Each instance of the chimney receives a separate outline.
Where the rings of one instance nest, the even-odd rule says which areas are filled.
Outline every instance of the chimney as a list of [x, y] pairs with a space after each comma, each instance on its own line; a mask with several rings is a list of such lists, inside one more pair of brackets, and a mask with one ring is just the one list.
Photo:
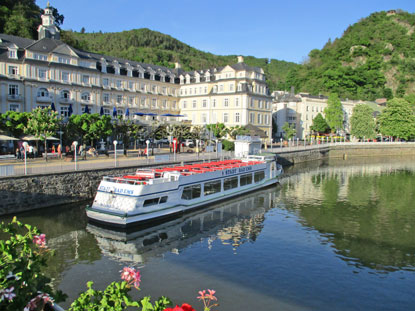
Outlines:
[[175, 69], [180, 69], [181, 67], [180, 63], [179, 62], [175, 62]]
[[243, 56], [238, 56], [237, 59], [238, 59], [238, 63], [243, 63], [244, 61], [244, 60]]

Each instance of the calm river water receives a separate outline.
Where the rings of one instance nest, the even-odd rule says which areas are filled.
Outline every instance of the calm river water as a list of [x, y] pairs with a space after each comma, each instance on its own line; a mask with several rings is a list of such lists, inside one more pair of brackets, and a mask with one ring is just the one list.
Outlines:
[[239, 197], [155, 227], [137, 232], [119, 233], [101, 229], [87, 224], [83, 205], [69, 206], [59, 212], [49, 209], [19, 215], [19, 220], [38, 226], [47, 236], [49, 246], [57, 251], [46, 272], [53, 277], [56, 285], [69, 295], [68, 302], [60, 304], [65, 308], [83, 288], [88, 280], [93, 280], [98, 289], [119, 278], [119, 271], [126, 265], [141, 267], [142, 283], [139, 295], [168, 296], [176, 303], [188, 302], [201, 311], [202, 307], [196, 298], [199, 289], [215, 289], [220, 303], [218, 310], [415, 310], [415, 158], [385, 158], [322, 162], [289, 168], [280, 185]]

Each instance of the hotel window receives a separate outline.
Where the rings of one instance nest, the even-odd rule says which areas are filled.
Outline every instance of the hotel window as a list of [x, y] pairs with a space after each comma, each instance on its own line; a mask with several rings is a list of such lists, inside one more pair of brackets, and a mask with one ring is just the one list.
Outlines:
[[255, 107], [254, 106], [254, 100], [255, 99], [251, 98], [250, 105], [251, 108]]
[[189, 95], [192, 95], [192, 88], [189, 88]]
[[61, 94], [61, 99], [68, 100], [70, 99], [70, 92], [67, 90], [62, 90], [60, 96]]
[[60, 109], [60, 115], [63, 117], [69, 117], [69, 106], [61, 106]]
[[104, 108], [104, 115], [109, 116], [111, 115], [111, 113], [110, 109], [106, 108]]
[[134, 103], [134, 97], [131, 97], [130, 95], [129, 100], [129, 104], [131, 107]]
[[163, 109], [167, 109], [167, 100], [163, 100], [162, 103], [162, 107]]
[[156, 92], [156, 85], [155, 87], [153, 84], [152, 89], [153, 94], [157, 93]]
[[229, 85], [229, 90], [232, 92], [234, 88], [233, 89], [234, 85], [232, 84]]
[[252, 184], [252, 174], [244, 174], [246, 175], [241, 175], [240, 178], [240, 186], [243, 186], [247, 185]]
[[207, 87], [204, 88], [204, 92], [206, 95], [207, 91]]
[[216, 108], [216, 99], [213, 99], [212, 106], [212, 108]]
[[124, 113], [125, 112], [121, 109], [117, 109], [117, 116], [122, 116]]
[[107, 87], [109, 84], [109, 79], [107, 78], [103, 78], [102, 81], [103, 86]]
[[201, 185], [199, 184], [200, 185], [196, 185], [184, 187], [182, 195], [182, 199], [186, 200], [190, 200], [198, 198], [201, 196]]
[[265, 124], [269, 125], [270, 124], [270, 120], [269, 115], [265, 115]]
[[195, 86], [194, 91], [195, 96], [197, 93], [197, 88]]
[[250, 113], [250, 120], [249, 120], [251, 124], [254, 124], [255, 118], [255, 114], [254, 113]]
[[109, 103], [110, 100], [109, 99], [110, 97], [108, 93], [104, 93], [103, 96], [103, 102], [105, 103]]
[[257, 115], [257, 120], [258, 122], [256, 123], [261, 124], [262, 122], [262, 115], [260, 114]]
[[235, 107], [239, 107], [239, 98], [235, 98]]
[[82, 92], [81, 98], [83, 101], [88, 102], [90, 101], [91, 97], [90, 98], [90, 93], [88, 92], [84, 92], [83, 94]]
[[89, 75], [82, 75], [82, 83], [85, 84], [89, 84], [89, 79], [90, 79]]
[[18, 67], [16, 66], [9, 66], [8, 69], [8, 74], [11, 75], [17, 75], [18, 73]]
[[8, 58], [17, 59], [17, 51], [15, 50], [9, 50], [8, 53]]
[[228, 114], [229, 113], [224, 113], [223, 116], [223, 121], [224, 123], [228, 123], [228, 117], [229, 119]]
[[207, 101], [205, 98], [202, 102], [202, 107], [205, 108], [207, 107]]
[[47, 56], [45, 55], [35, 53], [33, 56], [33, 58], [39, 60], [43, 61], [47, 61]]
[[260, 99], [258, 102], [258, 108], [261, 109], [263, 108], [263, 103]]
[[197, 106], [196, 100], [193, 100], [192, 103], [192, 107], [194, 108], [198, 107]]
[[47, 89], [45, 88], [40, 88], [38, 91], [38, 92], [37, 96], [40, 97], [49, 97], [49, 93]]
[[134, 86], [134, 83], [131, 81], [129, 81], [128, 86], [129, 84], [129, 89], [132, 90], [133, 90]]
[[309, 111], [309, 106], [306, 106], [306, 111]]
[[13, 97], [17, 97], [19, 94], [19, 86], [15, 84], [10, 84], [9, 87], [9, 96]]
[[239, 123], [240, 121], [240, 113], [235, 113], [235, 123]]
[[18, 104], [10, 104], [9, 106], [9, 110], [11, 111], [20, 112], [20, 105]]
[[234, 176], [236, 177], [225, 178], [224, 181], [224, 191], [225, 191], [239, 187], [238, 186], [238, 176]]
[[121, 88], [122, 86], [122, 81], [120, 80], [116, 80], [116, 86], [117, 88]]
[[312, 106], [312, 112], [314, 112], [314, 106]]
[[266, 103], [266, 109], [269, 110], [270, 106], [269, 104], [271, 103], [267, 102]]
[[176, 109], [176, 101], [173, 101], [172, 105], [172, 109]]
[[157, 108], [157, 99], [153, 98], [152, 101], [152, 108]]
[[226, 98], [224, 100], [224, 107], [228, 107], [229, 105], [229, 100], [230, 99]]
[[260, 172], [255, 172], [254, 175], [254, 179], [255, 183], [259, 182], [265, 178], [265, 174], [264, 171], [258, 171]]
[[162, 90], [162, 94], [166, 95], [166, 87], [163, 87]]
[[70, 60], [69, 58], [59, 57], [58, 58], [58, 62], [61, 63], [66, 64], [70, 64]]
[[123, 95], [117, 95], [117, 101], [116, 99], [117, 104], [122, 104], [123, 102]]
[[221, 192], [221, 182], [219, 179], [218, 181], [214, 181], [205, 183], [204, 186], [204, 196], [206, 196]]
[[69, 73], [67, 72], [61, 72], [61, 77], [63, 82], [69, 82]]
[[142, 98], [141, 99], [141, 107], [146, 107], [146, 98], [144, 97]]
[[219, 87], [219, 91], [222, 92], [223, 92], [224, 88], [222, 83]]
[[207, 122], [207, 117], [206, 113], [203, 113], [202, 116], [202, 123], [206, 124]]
[[141, 84], [140, 86], [140, 90], [144, 92], [145, 90], [146, 85], [145, 84]]

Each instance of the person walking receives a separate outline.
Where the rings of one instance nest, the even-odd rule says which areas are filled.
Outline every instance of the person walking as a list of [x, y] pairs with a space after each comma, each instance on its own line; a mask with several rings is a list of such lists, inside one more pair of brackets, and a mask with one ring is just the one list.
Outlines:
[[57, 148], [58, 156], [59, 159], [62, 159], [62, 147], [60, 143]]

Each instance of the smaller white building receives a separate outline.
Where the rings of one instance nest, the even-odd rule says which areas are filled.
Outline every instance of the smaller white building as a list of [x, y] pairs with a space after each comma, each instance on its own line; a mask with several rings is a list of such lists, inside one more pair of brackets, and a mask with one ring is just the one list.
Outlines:
[[256, 136], [237, 136], [235, 142], [234, 141], [235, 147], [235, 157], [240, 158], [244, 157], [248, 155], [252, 155], [259, 154], [261, 149], [261, 141], [260, 137]]

